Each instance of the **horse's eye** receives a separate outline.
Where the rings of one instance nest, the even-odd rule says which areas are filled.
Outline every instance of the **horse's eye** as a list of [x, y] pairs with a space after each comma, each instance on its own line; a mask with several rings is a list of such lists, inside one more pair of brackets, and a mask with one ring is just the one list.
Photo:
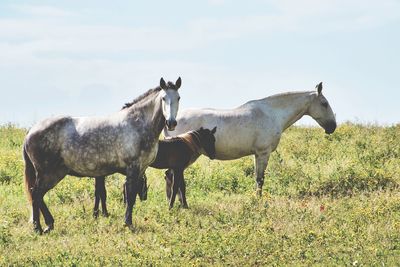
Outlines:
[[178, 97], [178, 102], [181, 98], [182, 97]]
[[163, 97], [162, 100], [165, 101], [166, 99], [167, 98]]
[[324, 102], [320, 104], [322, 105], [322, 106], [326, 108], [328, 107], [328, 103], [326, 102]]

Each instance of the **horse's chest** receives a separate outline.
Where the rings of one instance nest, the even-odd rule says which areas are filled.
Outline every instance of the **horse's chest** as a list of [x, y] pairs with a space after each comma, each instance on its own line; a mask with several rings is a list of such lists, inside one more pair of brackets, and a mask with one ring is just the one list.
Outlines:
[[143, 167], [147, 167], [156, 159], [158, 148], [158, 142], [156, 142], [154, 141], [153, 143], [145, 148], [142, 148], [140, 152], [141, 164]]

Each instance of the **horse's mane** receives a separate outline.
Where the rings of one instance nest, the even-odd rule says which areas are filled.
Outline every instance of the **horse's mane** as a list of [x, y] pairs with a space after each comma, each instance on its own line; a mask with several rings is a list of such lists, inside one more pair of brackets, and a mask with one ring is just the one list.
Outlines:
[[160, 140], [160, 142], [170, 143], [183, 142], [190, 146], [192, 150], [197, 150], [202, 147], [202, 145], [200, 139], [200, 133], [197, 129], [196, 131], [191, 131], [174, 137], [170, 137], [163, 140]]
[[176, 136], [170, 137], [166, 137], [162, 140], [159, 141], [163, 141], [170, 142], [178, 141], [182, 139], [182, 137], [185, 137], [190, 136], [196, 132], [198, 133], [196, 134], [199, 134], [198, 131], [193, 130], [185, 133], [183, 133], [181, 134]]
[[161, 89], [161, 87], [159, 85], [158, 87], [151, 89], [150, 89], [146, 92], [136, 98], [130, 102], [126, 103], [125, 104], [122, 108], [122, 109], [126, 109], [144, 100], [151, 95], [153, 95], [155, 93], [160, 91]]

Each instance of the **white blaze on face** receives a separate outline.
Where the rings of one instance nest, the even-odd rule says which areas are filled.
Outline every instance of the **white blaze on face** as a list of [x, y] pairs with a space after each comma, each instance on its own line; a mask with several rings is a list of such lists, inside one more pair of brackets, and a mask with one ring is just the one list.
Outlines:
[[179, 102], [180, 98], [179, 94], [177, 90], [169, 89], [165, 90], [160, 91], [160, 96], [162, 99], [162, 109], [164, 117], [165, 117], [168, 130], [174, 130], [176, 125], [176, 119], [179, 107]]

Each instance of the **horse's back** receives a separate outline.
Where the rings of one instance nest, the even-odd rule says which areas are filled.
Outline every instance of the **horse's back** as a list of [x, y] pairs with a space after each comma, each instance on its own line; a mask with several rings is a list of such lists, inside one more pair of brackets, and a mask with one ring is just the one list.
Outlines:
[[166, 137], [175, 136], [182, 134], [191, 130], [195, 130], [201, 127], [211, 129], [217, 126], [216, 136], [220, 136], [222, 133], [236, 131], [240, 129], [245, 132], [252, 131], [260, 126], [264, 126], [264, 122], [268, 120], [267, 115], [263, 110], [253, 105], [243, 105], [234, 109], [191, 109], [183, 110], [177, 117], [178, 124], [174, 132], [170, 132], [164, 131]]
[[59, 169], [61, 174], [63, 169], [63, 161], [61, 155], [61, 149], [58, 141], [61, 133], [66, 126], [72, 122], [72, 117], [60, 116], [46, 119], [36, 124], [29, 130], [24, 142], [24, 152], [27, 155], [37, 171], [52, 170]]
[[54, 140], [58, 139], [60, 132], [66, 127], [73, 122], [72, 117], [66, 116], [57, 116], [59, 117], [54, 117], [46, 119], [36, 124], [29, 130], [27, 135], [25, 138], [25, 146], [33, 145], [49, 147], [54, 144]]
[[197, 129], [201, 127], [211, 129], [216, 126], [217, 130], [215, 134], [216, 141], [215, 145], [216, 149], [216, 158], [224, 160], [234, 159], [253, 154], [258, 150], [262, 139], [265, 139], [266, 129], [273, 128], [273, 117], [268, 116], [262, 107], [257, 106], [255, 102], [249, 102], [237, 108], [228, 110], [212, 109], [190, 109], [182, 111], [178, 117], [178, 124], [174, 132], [165, 132], [166, 137], [180, 134], [188, 131]]
[[170, 138], [172, 139], [161, 140], [160, 139], [156, 158], [150, 166], [154, 168], [160, 169], [175, 168], [182, 168], [186, 166], [190, 160], [192, 156], [192, 154], [187, 146], [184, 141], [179, 138]]
[[[164, 132], [167, 137], [180, 135], [192, 130], [196, 130], [202, 127], [211, 129], [222, 125], [220, 124], [231, 120], [237, 116], [237, 111], [233, 109], [214, 109], [206, 108], [204, 109], [187, 109], [179, 113], [177, 118], [178, 124], [174, 132]], [[244, 115], [242, 112], [242, 117]]]

